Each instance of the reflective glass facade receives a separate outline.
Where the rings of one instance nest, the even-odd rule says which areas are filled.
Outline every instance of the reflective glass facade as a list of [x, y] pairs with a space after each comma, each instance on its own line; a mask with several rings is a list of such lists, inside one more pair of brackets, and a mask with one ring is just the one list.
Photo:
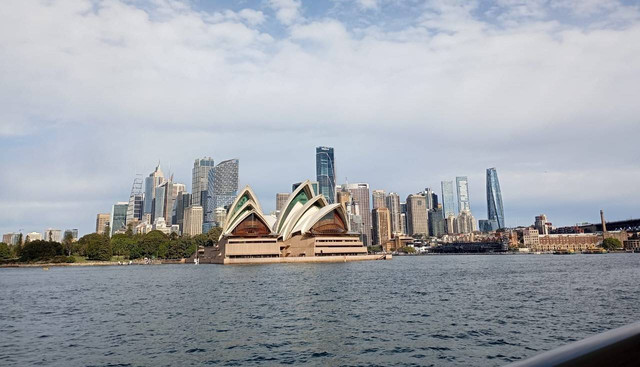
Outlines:
[[128, 203], [124, 202], [120, 202], [113, 205], [110, 218], [110, 230], [112, 235], [117, 231], [122, 230], [126, 230], [126, 217], [127, 213]]
[[458, 213], [461, 213], [463, 211], [470, 211], [469, 193], [468, 186], [468, 180], [466, 176], [456, 177], [456, 185], [458, 201]]
[[503, 205], [500, 186], [496, 169], [494, 168], [489, 168], [486, 172], [486, 194], [487, 198], [488, 220], [496, 220], [498, 228], [505, 228]]
[[442, 201], [444, 213], [445, 218], [451, 215], [455, 215], [455, 205], [453, 181], [441, 181], [442, 197]]
[[214, 160], [208, 156], [208, 158], [196, 159], [192, 171], [192, 205], [204, 205], [201, 201], [202, 197], [202, 192], [206, 191], [208, 186], [208, 176], [209, 172], [214, 166]]
[[238, 193], [239, 181], [239, 159], [232, 159], [221, 162], [209, 171], [208, 177], [207, 200], [205, 218], [205, 224], [208, 223], [205, 227], [210, 229], [211, 223], [215, 222], [215, 210], [221, 207], [225, 207], [233, 203]]
[[316, 172], [319, 194], [323, 194], [329, 203], [335, 203], [335, 190], [336, 184], [335, 177], [336, 173], [335, 170], [334, 149], [330, 147], [316, 147]]

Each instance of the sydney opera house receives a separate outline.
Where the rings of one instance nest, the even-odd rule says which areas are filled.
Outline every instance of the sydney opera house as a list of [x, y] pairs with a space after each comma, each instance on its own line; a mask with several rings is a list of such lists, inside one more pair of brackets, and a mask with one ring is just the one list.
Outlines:
[[237, 264], [246, 263], [285, 262], [312, 262], [366, 260], [381, 259], [381, 255], [369, 255], [358, 234], [350, 232], [349, 223], [344, 207], [340, 204], [329, 204], [323, 195], [316, 195], [310, 181], [305, 181], [292, 192], [278, 217], [264, 214], [252, 189], [248, 186], [243, 189], [229, 208], [218, 244], [205, 250], [199, 257], [201, 263]]

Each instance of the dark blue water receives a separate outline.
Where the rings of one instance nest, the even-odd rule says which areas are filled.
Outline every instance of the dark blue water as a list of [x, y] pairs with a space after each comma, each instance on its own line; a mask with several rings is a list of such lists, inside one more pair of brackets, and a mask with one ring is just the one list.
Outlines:
[[50, 272], [36, 269], [0, 269], [0, 366], [50, 365], [67, 366], [126, 366], [302, 364], [317, 365], [502, 365], [636, 320], [640, 294], [640, 254], [601, 255], [455, 256], [396, 257], [392, 260], [328, 264], [282, 264], [249, 266], [189, 265], [51, 268]]

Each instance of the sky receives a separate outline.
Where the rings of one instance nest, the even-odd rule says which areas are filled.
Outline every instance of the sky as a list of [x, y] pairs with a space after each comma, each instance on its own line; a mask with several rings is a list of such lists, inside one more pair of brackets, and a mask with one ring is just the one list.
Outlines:
[[292, 182], [315, 178], [315, 146], [334, 146], [338, 182], [367, 182], [375, 189], [397, 192], [403, 197], [430, 187], [440, 194], [440, 181], [468, 175], [472, 213], [478, 219], [486, 218], [485, 170], [495, 166], [499, 173], [507, 226], [533, 224], [534, 216], [544, 212], [555, 226], [598, 221], [601, 208], [608, 220], [640, 218], [640, 1], [606, 0], [506, 0], [484, 1], [397, 0], [321, 1], [279, 0], [242, 1], [4, 0], [0, 6], [0, 232], [41, 232], [46, 228], [78, 228], [81, 234], [94, 232], [96, 213], [109, 212], [114, 202], [127, 201], [136, 174], [149, 175], [157, 163], [190, 189], [193, 160], [209, 155], [217, 162], [233, 158], [240, 159], [240, 185], [252, 185], [267, 213], [275, 208], [275, 193], [290, 191]]

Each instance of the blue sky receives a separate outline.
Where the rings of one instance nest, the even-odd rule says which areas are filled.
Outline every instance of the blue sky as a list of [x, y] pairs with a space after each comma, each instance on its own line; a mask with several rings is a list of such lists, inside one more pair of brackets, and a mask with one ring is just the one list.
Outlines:
[[275, 193], [289, 190], [292, 182], [314, 177], [314, 147], [322, 144], [335, 147], [339, 182], [369, 182], [372, 188], [398, 192], [402, 197], [430, 186], [439, 191], [440, 180], [453, 180], [457, 174], [469, 176], [471, 208], [476, 219], [486, 218], [484, 173], [487, 167], [498, 167], [508, 225], [529, 225], [536, 214], [545, 213], [555, 225], [568, 225], [583, 221], [597, 221], [601, 207], [610, 220], [640, 216], [640, 149], [637, 142], [640, 131], [640, 4], [636, 1], [597, 0], [397, 1], [304, 1], [282, 0], [242, 1], [202, 1], [153, 0], [143, 1], [45, 1], [7, 0], [0, 10], [0, 232], [79, 228], [81, 233], [93, 232], [96, 213], [107, 212], [115, 201], [126, 201], [136, 173], [149, 174], [157, 162], [190, 188], [193, 159], [209, 155], [217, 161], [239, 157], [241, 184], [252, 184], [267, 211], [274, 208]]

